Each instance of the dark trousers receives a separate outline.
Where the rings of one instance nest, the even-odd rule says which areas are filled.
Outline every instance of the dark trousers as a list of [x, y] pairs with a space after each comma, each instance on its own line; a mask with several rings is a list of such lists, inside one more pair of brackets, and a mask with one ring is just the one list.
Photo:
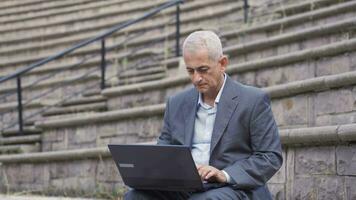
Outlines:
[[249, 199], [244, 192], [234, 189], [229, 186], [213, 189], [203, 192], [194, 192], [196, 193], [188, 192], [175, 192], [165, 191], [143, 190], [136, 190], [134, 189], [127, 192], [124, 197], [124, 200], [236, 200]]

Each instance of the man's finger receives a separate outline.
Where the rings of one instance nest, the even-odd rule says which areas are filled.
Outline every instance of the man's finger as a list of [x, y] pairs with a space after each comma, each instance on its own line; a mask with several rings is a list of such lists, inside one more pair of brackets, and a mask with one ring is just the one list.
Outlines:
[[212, 177], [216, 177], [217, 175], [216, 171], [214, 170], [212, 170], [208, 172], [205, 177], [206, 180], [210, 179]]

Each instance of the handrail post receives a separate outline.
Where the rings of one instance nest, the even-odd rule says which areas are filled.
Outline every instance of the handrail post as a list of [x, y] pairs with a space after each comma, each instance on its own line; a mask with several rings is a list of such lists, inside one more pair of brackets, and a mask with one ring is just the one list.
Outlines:
[[23, 115], [22, 98], [22, 93], [21, 82], [21, 78], [19, 74], [17, 77], [17, 91], [18, 107], [18, 113], [19, 129], [19, 134], [22, 135], [23, 133]]
[[103, 38], [101, 42], [101, 89], [105, 89], [105, 77], [106, 65], [106, 61], [105, 57], [106, 53], [105, 42], [105, 38]]
[[177, 4], [176, 9], [176, 57], [179, 57], [180, 55], [180, 9], [179, 4]]
[[248, 19], [248, 11], [249, 7], [248, 0], [244, 0], [244, 23], [247, 23]]

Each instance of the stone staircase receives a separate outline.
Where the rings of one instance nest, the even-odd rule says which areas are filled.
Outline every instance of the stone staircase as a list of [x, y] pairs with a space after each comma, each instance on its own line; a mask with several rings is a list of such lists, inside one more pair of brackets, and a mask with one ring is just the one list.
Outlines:
[[[353, 156], [355, 151], [356, 129], [356, 109], [355, 105], [356, 89], [356, 40], [355, 36], [356, 26], [356, 1], [347, 1], [339, 2], [327, 0], [286, 4], [275, 3], [273, 13], [258, 7], [251, 12], [260, 12], [260, 16], [248, 26], [235, 27], [230, 21], [215, 28], [224, 40], [224, 52], [229, 55], [231, 63], [226, 71], [232, 78], [241, 82], [263, 88], [271, 97], [273, 111], [279, 128], [284, 150], [284, 164], [278, 173], [270, 180], [269, 185], [275, 199], [356, 199], [355, 188], [356, 183]], [[152, 141], [157, 137], [161, 127], [166, 98], [178, 91], [190, 86], [188, 77], [181, 73], [184, 68], [181, 59], [168, 59], [163, 57], [154, 66], [142, 64], [136, 69], [130, 69], [120, 74], [118, 80], [114, 85], [107, 82], [108, 88], [102, 91], [97, 88], [88, 91], [79, 98], [62, 104], [47, 111], [39, 118], [33, 121], [33, 127], [42, 131], [42, 136], [32, 135], [13, 138], [2, 136], [0, 144], [10, 145], [41, 142], [41, 152], [25, 154], [0, 156], [0, 170], [4, 175], [0, 180], [0, 190], [39, 190], [45, 193], [62, 193], [66, 191], [86, 191], [92, 194], [100, 188], [110, 193], [122, 187], [121, 179], [105, 145], [112, 143], [130, 143]], [[164, 38], [173, 33], [166, 32], [161, 35], [149, 37], [139, 42], [134, 40], [130, 43], [132, 47], [141, 45], [158, 38]], [[206, 25], [194, 28], [188, 23], [199, 22], [200, 18], [191, 18], [192, 22], [183, 22], [182, 28], [186, 30], [185, 35], [196, 29], [210, 27]], [[146, 27], [158, 25], [162, 19], [156, 19]], [[227, 18], [232, 20], [242, 17], [231, 14]], [[260, 21], [261, 16], [272, 18], [266, 22]], [[149, 74], [159, 78], [150, 79], [143, 75]], [[190, 3], [199, 5], [199, 0]], [[218, 12], [220, 6], [213, 10]], [[220, 15], [212, 15], [215, 19]], [[189, 8], [190, 2], [185, 5]]]
[[[0, 33], [1, 37], [0, 46], [0, 76], [4, 76], [26, 65], [47, 57], [76, 43], [94, 36], [114, 25], [141, 15], [149, 10], [165, 2], [161, 0], [152, 1], [142, 4], [136, 3], [139, 1], [113, 0], [102, 2], [84, 0], [77, 3], [66, 1], [47, 2], [43, 1], [24, 2], [0, 8], [4, 14], [0, 16]], [[88, 97], [91, 93], [100, 95], [99, 83], [100, 79], [99, 70], [100, 60], [99, 56], [84, 62], [86, 56], [100, 52], [100, 45], [92, 45], [87, 48], [81, 49], [63, 58], [31, 71], [22, 76], [25, 123], [31, 123], [43, 117], [47, 119], [63, 118], [80, 113], [87, 115], [106, 110], [106, 104], [104, 98], [97, 96]], [[144, 35], [126, 43], [124, 48], [117, 48], [108, 52], [106, 58], [108, 65], [107, 72], [113, 79], [107, 80], [106, 87], [161, 79], [167, 76], [167, 67], [177, 62], [169, 59], [162, 59], [162, 51], [146, 48], [147, 44], [154, 45], [174, 41], [174, 23], [167, 24], [175, 13], [175, 9], [170, 9], [138, 26], [133, 26], [123, 32], [118, 32], [106, 40], [108, 49], [120, 43], [127, 37], [133, 34]], [[17, 121], [16, 84], [13, 80], [2, 84], [0, 91], [0, 101], [6, 112], [0, 114], [1, 121], [0, 126], [2, 130]], [[180, 31], [183, 36], [196, 29], [188, 26], [191, 21], [198, 20], [207, 15], [194, 15], [195, 11], [204, 12], [214, 5], [222, 7], [222, 3], [227, 3], [232, 5], [237, 4], [230, 0], [222, 1], [212, 0], [207, 2], [197, 1], [189, 1], [181, 7], [183, 17], [182, 26], [187, 26]], [[223, 18], [230, 13], [217, 13]], [[66, 99], [73, 99], [73, 95], [77, 99], [68, 103]], [[42, 150], [38, 145], [30, 150]], [[41, 97], [40, 100], [30, 100], [34, 97]], [[10, 131], [14, 131], [18, 128], [14, 126]], [[208, 12], [211, 17], [216, 14]], [[159, 27], [158, 32], [152, 28]], [[148, 31], [146, 29], [153, 29], [153, 33]], [[82, 65], [74, 66], [82, 61]], [[97, 100], [103, 102], [90, 103]], [[42, 115], [34, 113], [41, 111]], [[239, 9], [237, 5], [233, 9]], [[81, 91], [87, 91], [83, 95]]]

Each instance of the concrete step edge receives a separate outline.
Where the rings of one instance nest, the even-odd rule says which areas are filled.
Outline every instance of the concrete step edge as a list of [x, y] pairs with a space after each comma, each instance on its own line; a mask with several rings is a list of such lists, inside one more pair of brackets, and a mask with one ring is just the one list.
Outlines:
[[93, 96], [85, 97], [80, 97], [76, 99], [74, 99], [61, 103], [62, 106], [72, 106], [80, 104], [84, 104], [93, 103], [103, 102], [107, 100], [107, 98], [103, 96], [101, 95], [102, 94]]
[[17, 153], [21, 154], [24, 153], [39, 152], [40, 150], [40, 144], [38, 143], [34, 143], [36, 144], [28, 144], [14, 145], [10, 145], [0, 146], [0, 154], [12, 154]]
[[119, 75], [119, 79], [121, 78], [126, 79], [124, 78], [129, 78], [143, 76], [159, 73], [165, 72], [166, 70], [166, 68], [162, 66], [154, 66], [156, 67], [152, 67], [143, 69], [137, 69], [126, 71], [120, 74]]
[[[103, 13], [99, 15], [94, 15], [96, 16], [90, 15], [89, 17], [83, 18], [78, 18], [49, 23], [46, 23], [37, 25], [14, 27], [6, 29], [0, 29], [0, 34], [15, 32], [17, 32], [27, 30], [32, 30], [50, 28], [56, 26], [61, 26], [67, 24], [71, 24], [78, 23], [87, 22], [91, 20], [100, 20], [100, 19], [118, 15], [121, 11], [120, 9], [109, 12]], [[210, 1], [206, 3], [204, 3], [198, 2], [200, 6], [196, 6], [196, 8], [206, 7], [211, 5], [207, 3], [211, 2], [215, 5], [224, 3], [225, 2], [214, 0], [209, 0]], [[192, 3], [187, 3], [189, 4], [182, 5], [181, 8], [182, 16], [184, 16], [183, 13], [189, 11], [188, 7], [192, 5]], [[162, 15], [173, 14], [174, 14], [175, 10], [175, 8], [171, 7], [164, 11], [162, 11]], [[132, 18], [129, 17], [125, 19], [121, 19], [121, 21], [115, 23], [117, 24], [128, 20]], [[152, 8], [156, 6], [157, 6], [157, 4], [151, 5], [153, 4], [148, 4], [153, 6], [150, 7]], [[142, 7], [144, 11], [147, 11], [147, 8]], [[164, 1], [162, 1], [159, 5], [164, 3]], [[241, 7], [242, 4], [237, 4]], [[99, 24], [94, 22], [93, 22], [93, 24]], [[157, 14], [156, 16], [153, 17], [157, 17]], [[128, 16], [130, 15], [125, 15]], [[105, 19], [104, 22], [106, 21]]]
[[27, 135], [23, 136], [15, 136], [11, 137], [1, 138], [0, 145], [18, 144], [23, 144], [32, 143], [41, 142], [41, 135]]
[[[291, 96], [303, 93], [312, 92], [318, 92], [326, 90], [332, 88], [336, 88], [343, 87], [356, 84], [356, 71], [354, 72], [349, 72], [335, 75], [331, 75], [308, 79], [301, 81], [297, 81], [289, 83], [273, 86], [262, 88], [265, 92], [269, 94], [271, 98], [279, 98]], [[138, 117], [161, 115], [163, 114], [165, 108], [165, 104], [157, 104], [155, 105], [136, 107], [94, 114], [90, 116], [78, 116], [70, 118], [48, 121], [50, 120], [42, 121], [37, 121], [35, 124], [36, 127], [43, 128], [66, 127], [91, 123], [97, 123], [122, 120], [124, 119]], [[160, 89], [156, 87], [155, 89]]]
[[[24, 127], [23, 132], [23, 134], [27, 135], [31, 135], [38, 134], [42, 133], [42, 129], [41, 129], [33, 126], [31, 127]], [[10, 128], [12, 129], [3, 130], [1, 133], [1, 135], [4, 137], [17, 136], [20, 134], [18, 134], [19, 132], [18, 128]]]
[[[281, 140], [283, 145], [303, 144], [305, 145], [314, 146], [314, 142], [319, 139], [318, 144], [323, 143], [345, 143], [352, 142], [356, 140], [356, 124], [346, 124], [342, 125], [333, 126], [315, 127], [311, 127], [292, 129], [285, 129], [280, 131]], [[92, 148], [70, 150], [66, 150], [46, 152], [40, 152], [24, 154], [12, 155], [0, 155], [0, 163], [6, 164], [9, 163], [38, 163], [60, 161], [70, 161], [75, 160], [95, 158], [110, 157], [110, 153], [107, 147], [96, 147]], [[155, 142], [151, 142], [151, 144]]]
[[77, 113], [89, 111], [103, 111], [107, 110], [107, 106], [106, 102], [102, 102], [96, 103], [89, 103], [82, 105], [77, 105], [62, 107], [54, 107], [43, 113], [42, 112], [42, 116], [49, 116], [66, 114], [73, 113]]
[[258, 40], [241, 44], [233, 45], [228, 47], [224, 49], [224, 52], [228, 54], [231, 52], [231, 55], [242, 53], [248, 52], [250, 51], [262, 49], [273, 46], [296, 41], [300, 40], [304, 40], [305, 38], [309, 39], [313, 37], [317, 37], [330, 34], [335, 33], [342, 31], [346, 32], [349, 30], [351, 31], [353, 27], [356, 27], [356, 17], [340, 21], [334, 23], [324, 24], [320, 26], [309, 28], [294, 32], [281, 34], [279, 35], [270, 37], [266, 39]]
[[[356, 49], [356, 39], [351, 39], [353, 40], [348, 40], [323, 46], [291, 53], [266, 58], [258, 59], [260, 60], [246, 62], [229, 66], [226, 71], [229, 74], [233, 74], [261, 69], [278, 66], [303, 60], [325, 56], [337, 55], [344, 52]], [[177, 85], [184, 84], [189, 82], [189, 77], [183, 76], [184, 77], [179, 77], [161, 80], [159, 81], [153, 81], [144, 83], [128, 85], [129, 86], [119, 86], [106, 89], [102, 91], [102, 95], [109, 97], [114, 96], [118, 96], [133, 93], [140, 91], [150, 90], [158, 88], [166, 88]]]
[[161, 72], [159, 73], [151, 74], [138, 76], [136, 77], [131, 77], [119, 79], [119, 85], [124, 85], [136, 83], [147, 82], [149, 81], [162, 79], [166, 77], [166, 73], [165, 72]]
[[[213, 13], [205, 13], [191, 17], [183, 17], [182, 15], [181, 21], [182, 27], [186, 23], [199, 20], [201, 19], [205, 19], [208, 17], [219, 16], [223, 14], [226, 14], [234, 12], [241, 9], [240, 5], [236, 5], [238, 6], [232, 6], [219, 10], [218, 10]], [[86, 32], [94, 31], [96, 32], [100, 29], [104, 30], [110, 28], [115, 25], [122, 22], [116, 21], [116, 22], [112, 22], [95, 26], [95, 27], [92, 26], [78, 30], [72, 31], [67, 31], [65, 32], [66, 36], [71, 35], [75, 35], [80, 34]], [[125, 31], [126, 32], [132, 32], [147, 29], [158, 27], [167, 26], [167, 25], [171, 26], [175, 26], [175, 22], [173, 22], [167, 23], [169, 22], [166, 18], [165, 20], [157, 22], [153, 24], [148, 24], [137, 26], [128, 27]], [[52, 39], [59, 36], [59, 35], [63, 35], [63, 33], [55, 32], [56, 33], [51, 32], [50, 33], [44, 34], [38, 34], [35, 36], [31, 35], [31, 37], [27, 37], [28, 40], [33, 40], [37, 39], [44, 40], [48, 38], [52, 38]], [[21, 38], [21, 39], [17, 37], [18, 38], [7, 38], [6, 40], [0, 41], [0, 43], [7, 44], [12, 42], [16, 39], [16, 42], [22, 41], [26, 38]]]
[[[93, 80], [98, 80], [100, 79], [100, 75], [98, 74], [91, 74], [87, 76], [83, 75], [79, 75], [81, 76], [76, 75], [72, 77], [57, 79], [52, 79], [48, 81], [40, 82], [40, 83], [33, 86], [30, 84], [23, 85], [21, 89], [26, 90], [27, 87], [31, 86], [31, 89], [39, 88], [48, 87], [59, 84], [64, 85], [73, 84], [73, 82], [80, 83], [81, 83]], [[0, 94], [3, 93], [16, 91], [18, 87], [14, 86], [5, 86], [7, 87], [2, 87], [0, 90]]]
[[[70, 4], [69, 3], [61, 5], [60, 6], [56, 5], [45, 7], [38, 8], [34, 9], [28, 9], [27, 12], [32, 12], [34, 16], [19, 17], [17, 16], [13, 19], [8, 19], [5, 17], [21, 14], [27, 11], [25, 10], [2, 13], [0, 16], [0, 24], [6, 24], [26, 21], [33, 20], [40, 18], [52, 17], [55, 16], [67, 14], [93, 9], [98, 9], [109, 6], [113, 5], [120, 4], [130, 1], [130, 0], [115, 2], [98, 2], [94, 0], [82, 0], [81, 2], [79, 1], [75, 1], [74, 3]], [[2, 18], [6, 18], [3, 20], [1, 20]]]
[[344, 3], [340, 3], [334, 6], [320, 9], [306, 13], [299, 14], [284, 18], [272, 21], [264, 24], [260, 24], [254, 25], [250, 27], [244, 28], [237, 31], [236, 30], [228, 32], [226, 32], [221, 36], [224, 37], [230, 37], [243, 34], [247, 34], [255, 32], [259, 32], [276, 29], [284, 28], [288, 26], [309, 21], [309, 20], [314, 19], [312, 20], [323, 18], [321, 17], [329, 16], [341, 13], [352, 11], [356, 8], [356, 1], [352, 1]]

